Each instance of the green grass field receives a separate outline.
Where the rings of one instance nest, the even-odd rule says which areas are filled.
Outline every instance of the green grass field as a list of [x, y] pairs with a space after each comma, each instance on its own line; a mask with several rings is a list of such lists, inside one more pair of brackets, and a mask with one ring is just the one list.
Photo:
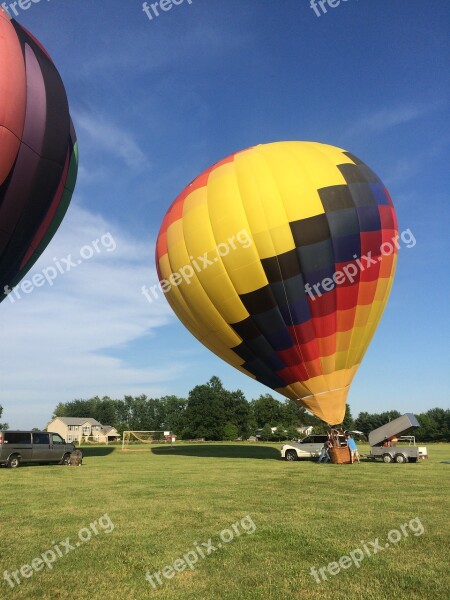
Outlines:
[[[314, 600], [365, 599], [446, 600], [450, 597], [449, 564], [449, 521], [450, 465], [440, 463], [450, 459], [450, 444], [429, 445], [430, 460], [404, 465], [365, 462], [353, 465], [320, 465], [307, 461], [289, 463], [279, 460], [279, 444], [222, 444], [151, 446], [140, 451], [123, 453], [116, 447], [86, 447], [83, 467], [41, 466], [0, 469], [1, 513], [0, 597], [30, 600], [93, 600], [107, 598], [209, 600], [274, 599], [306, 598]], [[328, 580], [317, 583], [311, 572], [363, 548], [363, 542], [372, 552], [361, 560], [359, 568], [352, 562], [335, 575], [322, 571]], [[196, 542], [205, 553], [192, 568], [165, 569], [170, 579], [161, 576], [155, 590], [144, 575], [159, 572], [193, 549]], [[56, 543], [62, 556], [46, 554], [50, 567], [36, 561], [37, 572], [25, 567], [13, 589], [3, 577], [5, 569], [10, 575], [51, 549]], [[398, 530], [401, 539], [373, 555], [371, 541], [385, 547], [390, 530]], [[415, 520], [414, 531], [400, 527], [414, 519], [423, 526], [422, 535]], [[234, 539], [218, 548], [220, 532], [225, 539]], [[85, 530], [96, 520], [97, 533]], [[90, 541], [79, 542], [80, 529], [84, 538], [91, 536]]]

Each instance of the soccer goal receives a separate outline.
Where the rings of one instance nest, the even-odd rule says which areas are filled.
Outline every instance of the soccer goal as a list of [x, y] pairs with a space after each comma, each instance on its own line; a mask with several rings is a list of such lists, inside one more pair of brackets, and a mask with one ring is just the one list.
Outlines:
[[172, 448], [175, 441], [175, 437], [173, 433], [169, 431], [165, 431], [161, 430], [157, 431], [136, 431], [128, 430], [123, 432], [122, 441], [122, 450], [129, 450], [131, 445], [164, 443], [170, 443]]

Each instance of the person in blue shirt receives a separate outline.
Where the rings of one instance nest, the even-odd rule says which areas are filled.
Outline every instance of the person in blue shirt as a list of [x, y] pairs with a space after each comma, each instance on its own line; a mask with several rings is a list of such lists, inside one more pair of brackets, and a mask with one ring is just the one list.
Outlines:
[[350, 451], [351, 457], [351, 461], [352, 465], [356, 459], [358, 463], [360, 463], [360, 459], [359, 454], [356, 443], [350, 434], [347, 434], [346, 437], [347, 444]]

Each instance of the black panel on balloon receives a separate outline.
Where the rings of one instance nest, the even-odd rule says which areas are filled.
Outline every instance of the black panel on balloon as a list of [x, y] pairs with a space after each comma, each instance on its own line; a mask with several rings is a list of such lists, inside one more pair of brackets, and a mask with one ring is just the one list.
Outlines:
[[357, 210], [356, 208], [349, 208], [337, 211], [328, 212], [326, 215], [331, 233], [332, 238], [339, 236], [343, 236], [355, 234], [359, 234], [360, 229], [360, 225]]
[[354, 203], [348, 186], [343, 184], [344, 185], [339, 185], [331, 186], [319, 189], [318, 192], [325, 212], [334, 211], [354, 207]]
[[303, 247], [297, 248], [297, 251], [302, 268], [303, 273], [305, 274], [316, 271], [328, 266], [334, 266], [335, 261], [332, 242], [330, 239], [318, 243]]
[[360, 228], [362, 232], [374, 231], [378, 231], [382, 228], [381, 225], [381, 221], [378, 206], [362, 206], [357, 208], [358, 215], [360, 224]]
[[321, 214], [316, 216], [311, 217], [289, 223], [293, 237], [296, 248], [297, 247], [313, 244], [328, 239], [330, 236], [330, 232], [325, 214]]
[[269, 285], [268, 285], [246, 294], [242, 294], [239, 296], [247, 311], [252, 315], [265, 312], [275, 307], [276, 305], [276, 301], [272, 293]]
[[250, 316], [244, 320], [234, 324], [231, 324], [231, 326], [236, 333], [244, 340], [252, 339], [257, 337], [261, 334], [258, 329]]
[[373, 192], [372, 185], [365, 183], [356, 183], [348, 185], [349, 190], [354, 202], [355, 206], [374, 206], [377, 204], [375, 196]]
[[295, 277], [301, 273], [300, 265], [298, 259], [295, 249], [292, 250], [277, 256], [261, 259], [261, 262], [267, 278], [270, 283], [277, 282]]
[[365, 164], [360, 159], [351, 153], [346, 151], [344, 151], [343, 154], [352, 160], [356, 165], [360, 165]]

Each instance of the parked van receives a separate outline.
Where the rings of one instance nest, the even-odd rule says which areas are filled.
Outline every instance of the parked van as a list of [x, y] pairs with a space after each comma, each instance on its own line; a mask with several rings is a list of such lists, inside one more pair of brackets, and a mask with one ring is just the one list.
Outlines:
[[74, 444], [69, 444], [57, 433], [42, 431], [17, 431], [7, 430], [5, 431], [0, 431], [0, 465], [4, 465], [10, 468], [17, 468], [20, 464], [33, 463], [54, 463], [66, 465], [70, 464], [70, 453], [75, 450]]

